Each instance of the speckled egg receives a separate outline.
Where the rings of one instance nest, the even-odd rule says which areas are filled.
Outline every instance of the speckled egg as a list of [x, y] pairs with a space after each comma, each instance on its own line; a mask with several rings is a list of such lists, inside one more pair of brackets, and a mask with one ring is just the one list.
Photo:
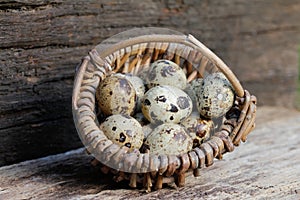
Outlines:
[[192, 102], [189, 96], [184, 92], [176, 87], [171, 86], [167, 85], [162, 85], [154, 87], [147, 91], [142, 101], [142, 111], [145, 117], [152, 123], [164, 123], [169, 122], [174, 123], [178, 123], [182, 121], [189, 116], [192, 111]]
[[191, 150], [193, 145], [193, 141], [192, 139], [187, 133], [183, 127], [177, 124], [167, 123], [158, 126], [153, 130], [147, 138], [144, 143], [147, 148], [149, 149], [149, 153], [152, 154], [156, 154], [161, 155], [159, 154], [172, 155], [180, 155], [187, 152]]
[[136, 98], [137, 109], [140, 110], [141, 106], [141, 100], [144, 95], [145, 91], [145, 88], [143, 80], [137, 76], [135, 76], [129, 73], [125, 74], [120, 73], [116, 73], [112, 75], [118, 77], [127, 79], [131, 84], [134, 88], [136, 93], [137, 99]]
[[199, 146], [210, 137], [213, 126], [213, 124], [212, 120], [205, 120], [201, 119], [199, 113], [197, 112], [193, 112], [189, 117], [182, 122], [181, 123], [181, 124], [186, 130], [193, 140], [193, 147], [195, 147]]
[[136, 104], [136, 93], [134, 88], [130, 82], [125, 78], [118, 77], [116, 76], [110, 75], [105, 78], [99, 85], [96, 92], [96, 98], [98, 102], [98, 105], [103, 113], [106, 115], [119, 114], [126, 114], [130, 115], [134, 112]]
[[157, 60], [151, 64], [148, 74], [146, 78], [146, 83], [148, 87], [149, 88], [160, 85], [169, 85], [177, 87], [183, 90], [186, 86], [186, 82], [187, 82], [186, 76], [182, 69], [175, 63], [171, 61], [167, 60]]
[[197, 107], [200, 114], [204, 117], [210, 119], [219, 117], [223, 115], [232, 107], [234, 100], [234, 92], [230, 83], [227, 79], [223, 73], [214, 73], [206, 76], [203, 80], [202, 88], [198, 96], [198, 105]]
[[100, 126], [101, 129], [108, 138], [109, 139], [113, 142], [121, 146], [125, 146], [131, 149], [139, 149], [142, 145], [144, 137], [144, 133], [143, 132], [142, 127], [137, 120], [136, 120], [132, 117], [128, 115], [120, 114], [115, 114], [117, 115], [112, 115], [105, 119], [105, 120]]
[[184, 92], [186, 92], [190, 97], [193, 103], [193, 109], [197, 110], [197, 100], [198, 102], [197, 95], [195, 94], [199, 94], [202, 87], [203, 80], [202, 78], [199, 78], [195, 79], [189, 83], [187, 85], [185, 89], [184, 88]]

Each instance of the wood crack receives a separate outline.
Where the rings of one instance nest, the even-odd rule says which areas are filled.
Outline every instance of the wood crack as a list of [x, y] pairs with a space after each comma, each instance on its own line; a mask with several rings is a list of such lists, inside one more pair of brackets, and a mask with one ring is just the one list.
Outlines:
[[48, 2], [38, 1], [29, 2], [15, 1], [7, 1], [0, 4], [0, 10], [9, 12], [16, 11], [27, 11], [38, 10], [42, 10], [48, 8], [49, 8], [60, 5], [62, 3], [47, 1]]
[[47, 43], [33, 46], [32, 43], [28, 44], [29, 45], [23, 44], [16, 44], [10, 45], [0, 46], [0, 50], [15, 49], [30, 50], [34, 49], [51, 48], [53, 47], [58, 48], [74, 48], [79, 47], [90, 46], [94, 44], [90, 42], [91, 43], [86, 42], [88, 43], [77, 44], [67, 43]]
[[271, 34], [281, 32], [295, 31], [299, 31], [300, 30], [300, 26], [280, 26], [278, 27], [277, 27], [266, 29], [257, 30], [241, 32], [240, 33], [239, 35], [247, 36], [260, 35]]
[[41, 120], [33, 121], [29, 123], [30, 122], [26, 122], [22, 123], [16, 125], [16, 124], [4, 127], [2, 127], [1, 126], [0, 131], [8, 130], [6, 129], [16, 128], [20, 127], [29, 126], [33, 128], [36, 127], [43, 126], [43, 124], [48, 123], [52, 121], [59, 121], [65, 119], [63, 120], [67, 119], [71, 119], [70, 118], [69, 116], [60, 116], [62, 117], [53, 118], [49, 118]]

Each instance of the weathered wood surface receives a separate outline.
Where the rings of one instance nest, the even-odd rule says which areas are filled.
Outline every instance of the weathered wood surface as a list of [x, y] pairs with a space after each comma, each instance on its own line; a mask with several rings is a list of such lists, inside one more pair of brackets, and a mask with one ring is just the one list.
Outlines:
[[274, 0], [256, 1], [238, 0], [216, 1], [178, 1], [172, 0], [168, 1], [136, 0], [131, 1], [119, 0], [93, 0], [89, 1], [81, 0], [52, 0], [26, 0], [18, 1], [2, 0], [0, 4], [0, 155], [0, 165], [12, 163], [64, 151], [81, 145], [73, 125], [71, 110], [71, 97], [74, 69], [81, 59], [92, 48], [104, 39], [118, 32], [134, 27], [154, 26], [165, 27], [192, 34], [214, 51], [231, 67], [246, 88], [252, 93], [258, 96], [260, 105], [281, 105], [292, 107], [296, 89], [297, 72], [297, 47], [300, 40], [300, 0]]
[[257, 127], [249, 136], [248, 141], [242, 144], [234, 151], [225, 155], [223, 160], [216, 160], [213, 166], [202, 169], [202, 174], [199, 178], [188, 177], [184, 188], [176, 188], [171, 185], [159, 191], [155, 191], [149, 194], [145, 193], [142, 189], [129, 189], [126, 182], [116, 183], [111, 181], [110, 176], [101, 174], [99, 169], [92, 167], [89, 163], [92, 157], [85, 154], [83, 149], [74, 150], [66, 153], [25, 162], [0, 168], [0, 199], [122, 199], [210, 199], [282, 199], [293, 200], [300, 199], [300, 139], [299, 135], [300, 129], [300, 113], [292, 110], [268, 107], [258, 109]]

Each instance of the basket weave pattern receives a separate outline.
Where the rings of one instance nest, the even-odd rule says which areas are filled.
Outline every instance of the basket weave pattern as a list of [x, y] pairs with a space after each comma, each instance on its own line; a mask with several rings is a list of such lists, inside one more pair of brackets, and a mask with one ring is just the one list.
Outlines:
[[[118, 175], [117, 180], [128, 179], [131, 187], [136, 187], [138, 182], [142, 182], [149, 192], [153, 184], [157, 190], [161, 188], [163, 183], [174, 182], [179, 186], [185, 185], [185, 178], [188, 173], [198, 177], [201, 168], [209, 166], [213, 164], [214, 158], [221, 159], [224, 153], [233, 151], [235, 146], [239, 145], [241, 141], [245, 141], [247, 136], [255, 126], [256, 106], [256, 98], [243, 88], [235, 76], [222, 60], [191, 35], [186, 36], [148, 35], [129, 39], [104, 49], [94, 48], [83, 60], [77, 72], [74, 85], [72, 105], [75, 124], [78, 132], [84, 144], [91, 153], [101, 155], [101, 162], [109, 163], [114, 166], [118, 166], [118, 170], [112, 170], [107, 166], [102, 168], [104, 172], [113, 171]], [[99, 127], [99, 123], [95, 111], [96, 107], [95, 96], [96, 90], [100, 82], [112, 71], [116, 72], [137, 74], [142, 70], [158, 59], [167, 59], [173, 61], [183, 68], [189, 82], [196, 78], [204, 76], [207, 72], [212, 73], [218, 71], [223, 72], [232, 85], [235, 91], [236, 99], [233, 107], [226, 115], [220, 130], [216, 133], [207, 141], [183, 155], [150, 155], [149, 153], [129, 152], [127, 147], [120, 147], [108, 139]], [[141, 173], [128, 173], [126, 172], [138, 171]]]

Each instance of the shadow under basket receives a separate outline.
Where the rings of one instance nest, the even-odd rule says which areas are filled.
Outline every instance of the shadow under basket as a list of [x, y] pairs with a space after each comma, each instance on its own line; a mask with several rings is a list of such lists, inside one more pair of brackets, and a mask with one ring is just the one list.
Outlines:
[[[180, 187], [185, 185], [185, 176], [192, 174], [199, 177], [201, 168], [212, 165], [215, 158], [222, 159], [223, 154], [233, 151], [235, 146], [239, 146], [241, 141], [245, 142], [248, 134], [255, 128], [256, 106], [256, 97], [251, 95], [248, 91], [244, 90], [237, 78], [223, 61], [191, 35], [186, 35], [173, 31], [166, 30], [160, 31], [152, 31], [148, 29], [133, 29], [103, 42], [90, 51], [89, 55], [85, 57], [77, 70], [73, 91], [72, 106], [74, 121], [79, 135], [87, 150], [96, 158], [92, 163], [100, 163], [102, 172], [114, 174], [115, 181], [128, 180], [130, 187], [134, 188], [140, 185], [145, 187], [146, 191], [153, 189], [161, 189], [164, 183], [174, 183]], [[223, 117], [222, 123], [218, 130], [206, 141], [199, 146], [194, 148], [190, 151], [181, 155], [153, 155], [137, 151], [131, 152], [126, 146], [120, 147], [107, 138], [99, 126], [99, 121], [97, 117], [97, 106], [95, 95], [100, 82], [104, 80], [111, 72], [138, 74], [152, 63], [159, 59], [165, 59], [173, 61], [183, 69], [189, 83], [196, 78], [203, 78], [207, 73], [222, 72], [231, 83], [235, 93], [235, 100], [233, 106]]]

